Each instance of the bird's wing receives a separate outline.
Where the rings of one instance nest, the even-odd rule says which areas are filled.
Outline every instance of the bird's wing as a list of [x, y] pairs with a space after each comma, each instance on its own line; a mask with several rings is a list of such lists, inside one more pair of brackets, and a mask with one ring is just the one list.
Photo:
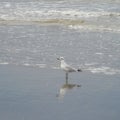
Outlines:
[[66, 70], [68, 70], [70, 72], [75, 72], [77, 70], [69, 65], [67, 65], [65, 66]]

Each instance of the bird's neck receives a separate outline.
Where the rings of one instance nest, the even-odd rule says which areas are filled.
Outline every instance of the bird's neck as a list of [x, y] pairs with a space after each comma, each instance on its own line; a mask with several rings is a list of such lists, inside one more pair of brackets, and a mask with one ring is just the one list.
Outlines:
[[64, 60], [61, 60], [61, 64], [66, 64]]
[[61, 60], [61, 67], [67, 66], [66, 65], [66, 64], [64, 60]]

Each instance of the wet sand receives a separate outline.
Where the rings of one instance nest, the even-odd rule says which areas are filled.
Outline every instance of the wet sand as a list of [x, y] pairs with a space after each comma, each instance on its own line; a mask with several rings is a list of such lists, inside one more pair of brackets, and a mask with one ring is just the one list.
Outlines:
[[86, 120], [118, 120], [120, 117], [119, 113], [120, 109], [120, 80], [120, 76], [115, 75], [93, 74], [89, 72], [76, 73], [70, 74], [68, 81], [66, 83], [64, 72], [58, 69], [54, 69], [44, 68], [45, 69], [11, 65], [0, 65], [0, 120], [34, 120], [32, 119], [50, 120], [56, 119], [57, 120], [69, 120], [77, 119]]

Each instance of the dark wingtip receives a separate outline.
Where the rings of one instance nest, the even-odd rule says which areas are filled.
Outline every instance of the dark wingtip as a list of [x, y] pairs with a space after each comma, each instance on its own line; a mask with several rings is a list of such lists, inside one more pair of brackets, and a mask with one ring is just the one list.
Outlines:
[[82, 72], [82, 70], [80, 69], [76, 70], [79, 72]]

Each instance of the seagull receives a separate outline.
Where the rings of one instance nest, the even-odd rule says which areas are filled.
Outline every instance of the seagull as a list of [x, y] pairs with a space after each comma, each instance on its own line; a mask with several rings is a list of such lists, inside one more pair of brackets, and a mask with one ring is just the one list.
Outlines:
[[56, 59], [59, 60], [60, 60], [60, 65], [61, 69], [65, 71], [66, 73], [66, 80], [68, 80], [68, 73], [75, 72], [82, 72], [82, 70], [80, 69], [76, 69], [72, 67], [65, 62], [64, 57], [60, 57]]

